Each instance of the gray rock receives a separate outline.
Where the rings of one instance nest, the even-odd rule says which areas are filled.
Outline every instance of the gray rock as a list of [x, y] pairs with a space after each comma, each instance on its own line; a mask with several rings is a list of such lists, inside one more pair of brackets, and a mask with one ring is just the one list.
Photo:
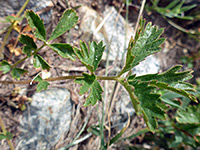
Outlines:
[[139, 65], [135, 66], [133, 69], [133, 73], [137, 75], [136, 76], [144, 75], [147, 74], [151, 74], [158, 73], [160, 69], [160, 63], [158, 59], [152, 55], [151, 55], [147, 57], [146, 57], [144, 61], [140, 62]]
[[[24, 4], [26, 0], [5, 0], [7, 1], [3, 0], [0, 0], [0, 17], [8, 16], [9, 15], [13, 14], [17, 14], [17, 13], [23, 5]], [[42, 9], [47, 7], [48, 6], [52, 3], [51, 0], [30, 0], [30, 1], [27, 6], [25, 10], [28, 9], [30, 9], [34, 11], [38, 11]], [[50, 18], [51, 14], [51, 10], [50, 12], [45, 13], [41, 15], [41, 18], [45, 20], [44, 21], [45, 24], [49, 22], [51, 17]]]
[[69, 130], [71, 121], [72, 103], [70, 99], [70, 94], [67, 89], [57, 88], [59, 89], [56, 88], [52, 89], [48, 89], [48, 90], [37, 93], [34, 94], [32, 103], [30, 105], [23, 115], [23, 119], [21, 121], [22, 131], [20, 137], [21, 139], [19, 140], [18, 147], [19, 150], [47, 150], [49, 149], [65, 136]]
[[[119, 60], [121, 60], [124, 52], [124, 44], [128, 45], [129, 40], [133, 33], [133, 30], [131, 26], [125, 22], [124, 18], [120, 15], [118, 17], [118, 13], [114, 7], [107, 7], [103, 13], [104, 18], [102, 18], [100, 14], [94, 10], [86, 6], [82, 6], [79, 10], [84, 15], [80, 25], [80, 29], [81, 29], [83, 33], [82, 40], [83, 40], [87, 42], [92, 40], [92, 37], [97, 41], [99, 42], [103, 40], [104, 44], [106, 47], [105, 51], [103, 55], [103, 60], [107, 59], [106, 58], [106, 53], [110, 48], [110, 52], [109, 59], [110, 61]], [[125, 41], [125, 27], [127, 24], [127, 29], [126, 44]], [[103, 25], [102, 27], [98, 29], [101, 23]]]

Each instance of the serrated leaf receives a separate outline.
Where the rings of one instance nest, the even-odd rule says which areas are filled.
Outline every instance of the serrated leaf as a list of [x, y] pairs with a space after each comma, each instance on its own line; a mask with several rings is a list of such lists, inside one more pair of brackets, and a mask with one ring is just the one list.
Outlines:
[[50, 85], [47, 81], [43, 80], [40, 76], [37, 76], [35, 79], [35, 81], [39, 82], [38, 83], [36, 88], [37, 90], [37, 92], [39, 92], [44, 89], [45, 90], [47, 90], [48, 86], [49, 85]]
[[157, 52], [161, 50], [160, 44], [161, 45], [165, 40], [165, 38], [159, 38], [163, 32], [164, 29], [163, 28], [159, 29], [155, 26], [151, 26], [153, 25], [150, 23], [147, 24], [145, 28], [145, 20], [143, 19], [141, 20], [140, 21], [140, 26], [136, 33], [136, 35], [134, 40], [132, 39], [130, 40], [127, 54], [126, 58], [126, 62], [124, 67], [120, 74], [120, 75], [128, 71], [137, 65], [142, 61], [148, 56]]
[[74, 27], [78, 20], [78, 17], [76, 13], [73, 9], [69, 9], [65, 10], [56, 27], [52, 33], [48, 41], [50, 41], [58, 37], [63, 34], [69, 30]]
[[81, 41], [80, 40], [80, 44], [81, 50], [80, 50], [76, 48], [74, 48], [74, 51], [76, 55], [83, 64], [92, 72], [94, 72], [97, 68], [99, 64], [103, 54], [105, 47], [104, 45], [103, 47], [103, 42], [101, 42], [98, 44], [94, 41], [93, 40], [91, 44], [89, 41], [88, 46], [89, 44], [89, 50], [87, 47], [85, 43]]
[[21, 43], [26, 44], [26, 45], [23, 49], [23, 53], [27, 55], [27, 56], [31, 56], [32, 50], [36, 50], [37, 48], [37, 47], [33, 39], [34, 38], [29, 37], [31, 36], [25, 35], [22, 34], [19, 40]]
[[75, 80], [76, 83], [83, 84], [80, 89], [80, 93], [81, 95], [89, 91], [89, 94], [87, 98], [86, 97], [86, 101], [83, 106], [87, 106], [91, 104], [94, 105], [96, 104], [97, 100], [101, 100], [102, 99], [102, 95], [101, 95], [103, 91], [101, 86], [99, 82], [96, 80], [96, 76], [94, 74], [90, 75], [85, 73], [83, 73], [83, 77], [79, 78]]
[[49, 71], [50, 70], [50, 66], [49, 65], [40, 55], [36, 54], [35, 56], [34, 54], [34, 67], [37, 68], [42, 67], [40, 68], [45, 69]]
[[153, 81], [151, 81], [149, 85], [155, 86], [159, 88], [164, 89], [171, 91], [172, 91], [179, 94], [184, 96], [195, 102], [199, 102], [196, 100], [196, 97], [189, 93], [184, 90], [172, 87], [167, 84], [163, 82]]
[[39, 82], [36, 88], [37, 88], [37, 92], [39, 92], [44, 89], [45, 90], [47, 90], [48, 85], [51, 85], [46, 81], [43, 80]]
[[43, 19], [42, 21], [39, 16], [31, 10], [27, 10], [25, 13], [25, 16], [28, 21], [28, 23], [31, 27], [33, 31], [34, 29], [35, 38], [37, 38], [43, 41], [46, 41], [46, 31], [43, 23]]
[[[176, 72], [180, 70], [181, 66], [175, 66], [173, 67], [167, 71], [162, 73], [163, 74], [150, 74], [136, 77], [136, 75], [130, 75], [127, 81], [129, 85], [121, 84], [127, 89], [128, 86], [133, 86], [131, 92], [131, 88], [128, 92], [131, 93], [135, 93], [136, 98], [131, 99], [135, 101], [134, 107], [138, 108], [139, 109], [135, 111], [137, 112], [142, 112], [143, 115], [146, 123], [152, 132], [153, 131], [157, 128], [157, 123], [156, 118], [163, 119], [165, 118], [165, 112], [167, 109], [166, 105], [162, 103], [162, 98], [155, 92], [159, 90], [159, 89], [163, 89], [175, 92], [188, 98], [189, 98], [194, 101], [197, 102], [196, 97], [186, 91], [192, 91], [193, 87], [191, 84], [186, 83], [182, 82], [189, 79], [192, 77], [191, 72], [192, 71]], [[139, 100], [139, 104], [135, 103]]]
[[167, 71], [160, 74], [150, 74], [136, 77], [135, 80], [140, 81], [150, 82], [148, 83], [151, 85], [153, 85], [159, 88], [160, 88], [172, 91], [189, 98], [194, 101], [197, 102], [196, 98], [191, 94], [186, 91], [193, 91], [193, 85], [186, 83], [182, 82], [188, 80], [192, 78], [192, 71], [176, 72], [180, 70], [182, 66], [178, 65], [171, 68]]
[[162, 82], [164, 82], [171, 85], [175, 85], [176, 83], [188, 80], [192, 78], [192, 74], [190, 74], [194, 71], [187, 70], [189, 71], [178, 72], [181, 68], [183, 66], [179, 65], [177, 65], [170, 68], [170, 69], [160, 74], [156, 73], [157, 74], [149, 74], [136, 77], [136, 80], [145, 81], [156, 80]]
[[31, 36], [21, 34], [21, 35], [19, 39], [20, 42], [24, 44], [28, 45], [34, 49], [37, 49], [37, 47], [33, 39], [34, 38], [29, 37]]
[[145, 121], [147, 125], [150, 129], [152, 131], [154, 131], [157, 127], [157, 123], [156, 118], [163, 119], [165, 119], [165, 115], [166, 107], [163, 107], [162, 102], [160, 98], [160, 95], [153, 92], [157, 89], [155, 87], [151, 86], [148, 85], [148, 82], [137, 82], [129, 81], [129, 84], [133, 86], [135, 88], [134, 92], [137, 97], [137, 98], [139, 101], [140, 102], [138, 106], [139, 107], [139, 111], [142, 112]]
[[18, 81], [20, 78], [20, 76], [28, 72], [28, 71], [25, 70], [20, 68], [14, 68], [11, 72], [12, 77], [15, 79], [15, 77]]
[[4, 61], [0, 62], [0, 71], [3, 71], [4, 74], [10, 71], [11, 70], [11, 66], [6, 60], [2, 60]]
[[48, 46], [61, 56], [65, 58], [70, 58], [71, 60], [75, 60], [74, 56], [75, 54], [73, 50], [73, 48], [70, 44], [60, 43], [52, 43], [54, 44], [49, 44]]
[[178, 110], [176, 115], [176, 119], [179, 123], [186, 124], [191, 124], [200, 125], [200, 105], [194, 106], [196, 105], [192, 106], [191, 105], [189, 106], [184, 110]]

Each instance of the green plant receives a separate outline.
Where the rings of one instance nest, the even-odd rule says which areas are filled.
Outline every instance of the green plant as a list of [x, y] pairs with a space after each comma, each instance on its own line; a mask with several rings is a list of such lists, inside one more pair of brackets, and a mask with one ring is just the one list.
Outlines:
[[[66, 43], [50, 43], [56, 38], [63, 34], [75, 26], [78, 20], [78, 17], [74, 10], [68, 8], [63, 14], [55, 29], [51, 34], [47, 41], [46, 32], [43, 22], [37, 14], [30, 10], [25, 11], [25, 16], [34, 34], [34, 38], [35, 38], [43, 42], [43, 46], [38, 47], [33, 38], [27, 35], [22, 34], [19, 40], [24, 45], [23, 52], [26, 56], [22, 59], [13, 64], [9, 64], [9, 61], [3, 60], [0, 64], [0, 70], [2, 70], [4, 74], [11, 72], [13, 77], [19, 80], [21, 75], [25, 74], [27, 71], [18, 67], [17, 66], [25, 60], [33, 56], [34, 61], [33, 66], [36, 68], [41, 68], [49, 71], [51, 67], [38, 52], [44, 47], [47, 46], [57, 53], [60, 57], [68, 58], [74, 61], [77, 59], [88, 69], [90, 73], [84, 73], [78, 76], [66, 76], [43, 79], [38, 73], [32, 80], [24, 81], [0, 81], [0, 83], [7, 84], [26, 84], [34, 82], [37, 82], [37, 92], [47, 88], [51, 81], [59, 80], [74, 79], [75, 83], [82, 84], [80, 90], [80, 94], [89, 93], [83, 106], [94, 105], [99, 101], [102, 102], [102, 96], [103, 90], [98, 80], [113, 80], [119, 82], [127, 91], [131, 99], [134, 109], [138, 115], [143, 115], [145, 121], [150, 131], [155, 131], [158, 126], [157, 119], [166, 119], [166, 111], [169, 109], [161, 98], [161, 94], [158, 94], [157, 91], [166, 90], [174, 92], [184, 96], [197, 103], [197, 101], [194, 95], [189, 92], [194, 91], [193, 86], [194, 85], [184, 82], [192, 77], [192, 71], [177, 72], [182, 68], [178, 65], [173, 67], [167, 71], [160, 74], [151, 74], [140, 76], [133, 75], [131, 70], [148, 56], [161, 50], [160, 46], [166, 39], [160, 37], [164, 30], [152, 25], [151, 23], [146, 23], [145, 19], [141, 19], [134, 38], [131, 38], [128, 46], [128, 50], [126, 56], [126, 61], [124, 66], [119, 74], [115, 76], [97, 76], [95, 72], [100, 62], [105, 47], [102, 42], [98, 43], [94, 41], [88, 43], [88, 47], [85, 42], [80, 41], [80, 48], [71, 45]], [[126, 128], [125, 128], [108, 143], [103, 144], [101, 148], [102, 150], [114, 142], [117, 141]], [[100, 130], [103, 130], [104, 126], [103, 125], [99, 125]]]
[[193, 9], [193, 8], [197, 7], [197, 4], [190, 5], [186, 6], [184, 6], [185, 2], [185, 0], [174, 0], [165, 7], [160, 7], [159, 4], [160, 0], [151, 0], [152, 6], [146, 5], [146, 10], [150, 11], [153, 10], [160, 14], [168, 23], [177, 29], [190, 35], [190, 36], [198, 41], [199, 41], [199, 36], [200, 34], [197, 27], [195, 30], [190, 30], [186, 29], [182, 26], [177, 24], [173, 21], [171, 19], [175, 18], [183, 20], [199, 20], [198, 12], [190, 15], [191, 16], [187, 15], [186, 17], [186, 12]]
[[0, 118], [0, 127], [1, 127], [3, 132], [1, 133], [0, 131], [0, 140], [5, 139], [6, 139], [11, 149], [12, 150], [14, 150], [14, 147], [11, 141], [10, 141], [13, 137], [13, 136], [10, 132], [6, 131], [5, 126], [1, 117]]
[[170, 18], [176, 18], [190, 20], [194, 19], [194, 17], [192, 16], [184, 16], [184, 13], [189, 10], [197, 6], [198, 5], [194, 4], [189, 6], [183, 6], [183, 5], [185, 1], [183, 0], [175, 0], [170, 3], [170, 4], [165, 7], [159, 7], [158, 5], [160, 0], [151, 0], [151, 1], [153, 5], [151, 8], [152, 9], [156, 11], [162, 15], [163, 16]]
[[[145, 136], [144, 140], [147, 140], [150, 144], [152, 141], [153, 145], [151, 146], [157, 146], [161, 148], [168, 149], [172, 148], [175, 149], [198, 149], [200, 146], [200, 127], [200, 105], [191, 105], [189, 99], [181, 96], [175, 93], [169, 92], [167, 92], [162, 95], [162, 99], [165, 99], [165, 101], [171, 100], [173, 103], [169, 102], [169, 109], [170, 113], [168, 113], [167, 118], [165, 121], [159, 120], [158, 122], [159, 126], [158, 130], [155, 131], [155, 134], [147, 134], [147, 136]], [[200, 94], [199, 89], [195, 94], [198, 98], [199, 92]]]

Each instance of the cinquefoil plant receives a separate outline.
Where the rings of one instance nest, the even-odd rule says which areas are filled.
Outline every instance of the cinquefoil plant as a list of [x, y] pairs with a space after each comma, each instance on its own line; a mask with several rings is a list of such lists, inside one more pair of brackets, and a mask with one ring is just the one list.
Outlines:
[[[33, 82], [38, 82], [37, 91], [40, 91], [47, 88], [50, 81], [68, 79], [74, 79], [75, 83], [82, 84], [80, 90], [80, 94], [89, 93], [83, 106], [93, 105], [102, 100], [102, 96], [103, 90], [98, 80], [114, 80], [118, 82], [128, 91], [134, 108], [138, 115], [143, 115], [145, 121], [150, 131], [154, 131], [157, 127], [157, 119], [164, 119], [166, 118], [165, 114], [168, 107], [166, 105], [161, 99], [161, 95], [157, 94], [157, 90], [166, 90], [174, 92], [184, 96], [196, 102], [197, 102], [196, 98], [188, 91], [194, 91], [193, 86], [185, 81], [192, 78], [192, 71], [177, 72], [182, 68], [178, 65], [173, 67], [167, 71], [160, 74], [150, 74], [141, 76], [137, 76], [130, 71], [148, 56], [161, 50], [160, 46], [165, 40], [165, 38], [159, 38], [163, 32], [163, 28], [159, 29], [151, 23], [146, 23], [145, 19], [141, 19], [135, 37], [130, 39], [126, 56], [126, 61], [124, 66], [119, 74], [115, 76], [96, 76], [95, 72], [100, 62], [105, 47], [102, 42], [98, 43], [94, 41], [88, 43], [88, 47], [85, 42], [80, 41], [80, 48], [71, 45], [66, 43], [50, 43], [50, 42], [75, 26], [78, 20], [78, 17], [74, 10], [68, 9], [63, 14], [55, 29], [51, 34], [48, 40], [46, 36], [46, 31], [43, 22], [37, 14], [30, 10], [25, 11], [25, 16], [34, 34], [34, 38], [43, 41], [43, 45], [40, 47], [37, 46], [32, 37], [25, 35], [21, 35], [20, 42], [24, 44], [23, 53], [27, 56], [14, 64], [10, 64], [4, 59], [0, 64], [0, 70], [2, 70], [4, 74], [11, 71], [13, 78], [20, 79], [21, 75], [28, 71], [16, 67], [17, 65], [32, 56], [34, 60], [33, 64], [35, 68], [41, 68], [46, 70], [50, 70], [50, 66], [42, 57], [38, 52], [45, 46], [49, 47], [59, 55], [64, 58], [68, 58], [74, 61], [77, 59], [91, 72], [88, 74], [84, 73], [80, 76], [67, 76], [44, 79], [44, 80], [38, 75]], [[32, 81], [17, 81], [16, 83], [29, 83]], [[0, 81], [0, 83], [9, 84], [14, 82], [4, 81]], [[129, 72], [125, 77], [121, 76], [127, 72]]]

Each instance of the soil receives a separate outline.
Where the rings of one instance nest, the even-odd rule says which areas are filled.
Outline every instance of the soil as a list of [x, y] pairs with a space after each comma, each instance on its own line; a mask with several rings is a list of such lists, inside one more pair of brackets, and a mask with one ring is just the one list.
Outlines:
[[[175, 64], [182, 64], [183, 66], [183, 70], [188, 69], [187, 64], [183, 64], [181, 59], [185, 56], [193, 59], [193, 63], [194, 77], [190, 82], [195, 83], [195, 79], [200, 75], [199, 69], [200, 63], [200, 57], [199, 53], [200, 45], [195, 39], [190, 37], [189, 35], [178, 30], [169, 24], [162, 16], [157, 13], [152, 11], [151, 13], [144, 11], [144, 19], [145, 17], [148, 23], [150, 21], [160, 27], [164, 27], [165, 29], [163, 36], [167, 38], [166, 42], [162, 46], [163, 50], [156, 55], [161, 63], [161, 69], [163, 72]], [[31, 97], [36, 91], [36, 85], [31, 86], [27, 84], [25, 85], [8, 85], [0, 84], [0, 115], [3, 120], [7, 130], [11, 132], [14, 136], [13, 142], [15, 147], [16, 147], [15, 139], [20, 135], [20, 125], [19, 121], [22, 116], [22, 112], [20, 109], [22, 104], [28, 105], [29, 101], [28, 97]], [[61, 14], [68, 6], [76, 9], [80, 18], [77, 26], [79, 26], [81, 20], [82, 14], [80, 14], [77, 8], [81, 5], [86, 5], [94, 9], [101, 14], [107, 5], [114, 6], [118, 11], [121, 7], [123, 11], [121, 13], [125, 18], [126, 10], [123, 0], [98, 0], [100, 1], [92, 0], [69, 0], [67, 5], [65, 0], [53, 0], [54, 5], [49, 8], [54, 11], [52, 13], [51, 23], [46, 25], [47, 32], [49, 37], [52, 30], [56, 25]], [[79, 131], [84, 123], [84, 119], [88, 114], [88, 108], [82, 108], [81, 105], [83, 104], [85, 96], [80, 98], [79, 94], [79, 86], [70, 81], [57, 81], [51, 83], [50, 87], [63, 87], [69, 89], [71, 93], [71, 97], [74, 102], [74, 112], [71, 131], [66, 136], [64, 140], [59, 142], [53, 149], [59, 148], [69, 144]], [[79, 75], [83, 72], [87, 71], [78, 60], [74, 62], [70, 60], [62, 58], [45, 47], [39, 52], [43, 56], [46, 61], [51, 65], [51, 76], [53, 77], [67, 75]], [[71, 43], [77, 47], [82, 34], [78, 29], [72, 29], [71, 31], [66, 33], [57, 39], [56, 42]], [[9, 52], [8, 45], [15, 42], [17, 38], [17, 32], [13, 31], [5, 47], [4, 55], [6, 60], [8, 60], [11, 64], [24, 57], [23, 53], [18, 56]], [[81, 143], [74, 146], [70, 149], [89, 149], [98, 147], [99, 138], [95, 136], [91, 136], [90, 138]], [[129, 22], [135, 25], [140, 8], [140, 0], [138, 0], [129, 5]], [[29, 73], [20, 80], [30, 80], [41, 70], [33, 69], [31, 62], [32, 60], [28, 59], [22, 64], [18, 66], [29, 71]], [[135, 132], [144, 127], [144, 120], [136, 116], [131, 121], [129, 129], [123, 136], [128, 135], [134, 129]], [[174, 19], [173, 21], [178, 24], [184, 24], [184, 27], [188, 29], [193, 29], [197, 27], [198, 22], [180, 21], [180, 19]], [[92, 112], [90, 115], [87, 127], [96, 124], [98, 121], [96, 110], [96, 108], [92, 108]], [[125, 141], [118, 144], [113, 144], [112, 149], [119, 149], [120, 145], [127, 144], [134, 145], [133, 141]], [[2, 75], [1, 71], [1, 80], [6, 81], [13, 81], [13, 80], [10, 74]], [[100, 75], [104, 75], [105, 71], [104, 65], [96, 72]], [[5, 140], [1, 140], [0, 147], [6, 150], [7, 144]], [[18, 91], [21, 89], [27, 89], [22, 97]], [[115, 135], [118, 131], [112, 129], [111, 136]], [[136, 140], [142, 141], [142, 137], [137, 137]], [[43, 9], [40, 15], [48, 10]], [[43, 43], [37, 42], [38, 46]], [[6, 36], [3, 32], [1, 36]], [[86, 131], [82, 134], [87, 135]], [[22, 25], [26, 25], [25, 21]], [[108, 69], [113, 69], [112, 66]], [[108, 132], [106, 132], [107, 136]]]

